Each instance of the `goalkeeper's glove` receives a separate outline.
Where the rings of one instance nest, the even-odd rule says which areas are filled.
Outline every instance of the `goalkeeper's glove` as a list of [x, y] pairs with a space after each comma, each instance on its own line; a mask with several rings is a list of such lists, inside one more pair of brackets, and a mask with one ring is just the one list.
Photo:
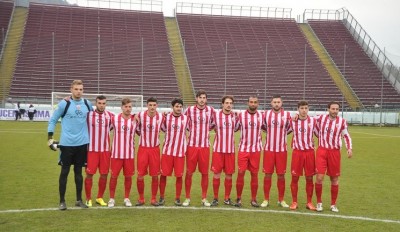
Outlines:
[[48, 145], [51, 150], [56, 151], [57, 151], [57, 149], [59, 142], [52, 139], [49, 139], [48, 141]]

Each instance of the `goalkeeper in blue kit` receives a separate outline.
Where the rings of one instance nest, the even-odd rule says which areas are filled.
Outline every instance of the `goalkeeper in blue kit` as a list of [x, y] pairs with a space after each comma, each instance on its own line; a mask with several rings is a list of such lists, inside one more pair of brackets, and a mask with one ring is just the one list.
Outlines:
[[[59, 178], [59, 189], [60, 199], [59, 210], [66, 210], [67, 206], [65, 200], [65, 196], [68, 176], [71, 165], [74, 165], [74, 170], [76, 190], [76, 201], [75, 205], [82, 208], [88, 208], [82, 200], [83, 179], [82, 172], [82, 168], [86, 166], [87, 154], [87, 147], [89, 143], [89, 137], [87, 123], [87, 117], [88, 113], [93, 108], [90, 102], [82, 98], [83, 90], [83, 84], [81, 80], [74, 80], [71, 85], [71, 97], [61, 100], [49, 121], [48, 126], [48, 146], [53, 150], [57, 150], [57, 147], [61, 148], [59, 164], [61, 167], [61, 172]], [[61, 117], [61, 135], [59, 143], [53, 140], [53, 135], [57, 122]]]

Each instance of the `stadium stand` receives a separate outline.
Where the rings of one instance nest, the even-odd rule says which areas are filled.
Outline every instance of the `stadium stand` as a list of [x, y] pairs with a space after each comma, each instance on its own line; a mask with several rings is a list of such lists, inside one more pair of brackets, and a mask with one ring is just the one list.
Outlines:
[[[382, 78], [383, 80], [383, 102], [384, 108], [400, 108], [400, 95], [388, 81], [383, 77], [381, 72], [356, 41], [341, 20], [308, 20], [308, 23], [343, 74], [352, 88], [364, 105], [366, 107], [372, 107], [377, 104], [380, 105], [381, 98]], [[346, 47], [346, 56], [345, 53], [345, 45]]]
[[10, 1], [0, 1], [0, 54], [3, 48], [4, 39], [6, 35], [8, 28], [14, 5], [14, 3]]
[[[245, 103], [250, 95], [258, 95], [263, 100], [265, 77], [267, 80], [266, 98], [268, 102], [272, 95], [279, 94], [283, 96], [285, 107], [297, 107], [297, 102], [303, 98], [304, 79], [306, 83], [305, 98], [314, 106], [319, 104], [323, 109], [330, 100], [342, 100], [342, 95], [309, 45], [294, 19], [261, 18], [245, 17], [200, 15], [179, 13], [177, 18], [182, 38], [184, 43], [193, 82], [195, 89], [204, 88], [209, 94], [210, 101], [218, 102], [225, 89], [225, 53], [227, 49], [226, 76], [227, 82], [226, 86], [227, 94], [233, 94], [237, 99], [237, 103]], [[267, 45], [267, 74], [265, 74], [266, 47]], [[306, 72], [304, 75], [305, 51], [306, 46]]]
[[[49, 5], [30, 3], [29, 12], [20, 53], [12, 84], [10, 93], [12, 97], [50, 98], [52, 86], [52, 70], [54, 66], [54, 91], [63, 92], [67, 91], [72, 79], [83, 79], [86, 93], [97, 93], [99, 81], [99, 93], [132, 94], [141, 94], [142, 72], [142, 41], [143, 43], [143, 91], [144, 99], [151, 96], [155, 96], [162, 102], [169, 102], [171, 98], [180, 96], [170, 55], [163, 14], [159, 12], [136, 11]], [[54, 33], [54, 56], [53, 51], [53, 31]]]

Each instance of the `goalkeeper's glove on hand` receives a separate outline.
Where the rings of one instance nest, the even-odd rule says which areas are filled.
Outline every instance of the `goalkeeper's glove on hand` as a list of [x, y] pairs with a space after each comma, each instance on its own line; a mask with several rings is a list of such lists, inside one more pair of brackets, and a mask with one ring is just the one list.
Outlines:
[[57, 149], [59, 142], [52, 139], [49, 139], [48, 141], [48, 145], [51, 150], [56, 151], [57, 151]]

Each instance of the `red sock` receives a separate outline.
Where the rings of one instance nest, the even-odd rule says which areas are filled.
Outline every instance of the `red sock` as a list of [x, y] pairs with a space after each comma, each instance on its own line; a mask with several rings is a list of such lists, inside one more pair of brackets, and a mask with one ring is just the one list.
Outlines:
[[264, 200], [269, 200], [270, 196], [270, 191], [272, 183], [272, 181], [271, 177], [266, 177], [265, 175], [264, 180]]
[[245, 172], [242, 173], [240, 172], [239, 171], [236, 182], [237, 198], [241, 198], [242, 193], [244, 185], [244, 180]]
[[292, 176], [291, 185], [290, 184], [291, 189], [292, 199], [293, 202], [297, 202], [298, 201], [297, 197], [298, 191], [298, 185], [299, 177], [297, 176]]
[[124, 197], [127, 198], [129, 198], [132, 184], [132, 178], [130, 175], [129, 177], [125, 177], [124, 183], [125, 191]]
[[107, 177], [104, 178], [102, 177], [99, 178], [98, 187], [98, 193], [97, 198], [103, 198], [104, 193], [106, 188], [107, 181]]
[[185, 179], [185, 188], [186, 198], [189, 199], [190, 199], [190, 195], [192, 182], [192, 175], [186, 174]]
[[93, 179], [91, 178], [85, 178], [85, 187], [86, 199], [89, 200], [91, 199], [91, 192], [93, 181]]
[[312, 179], [306, 179], [306, 189], [307, 199], [307, 203], [312, 202], [312, 198], [314, 186], [313, 181]]
[[278, 199], [279, 201], [283, 201], [284, 200], [285, 188], [285, 178], [278, 178], [277, 182], [278, 192], [279, 194]]
[[337, 195], [338, 197], [339, 186], [337, 185], [331, 185], [331, 205], [336, 205]]
[[258, 173], [251, 173], [251, 198], [252, 200], [256, 200], [257, 193], [258, 189]]
[[160, 197], [163, 198], [164, 198], [165, 194], [165, 189], [166, 187], [167, 177], [162, 175], [160, 177], [159, 189], [160, 187]]
[[214, 195], [214, 199], [218, 199], [219, 192], [220, 182], [220, 178], [213, 178], [213, 187]]
[[139, 179], [138, 177], [137, 182], [137, 188], [139, 195], [139, 199], [140, 201], [144, 201], [144, 179]]
[[315, 191], [317, 199], [317, 203], [322, 203], [322, 184], [315, 183]]
[[115, 198], [115, 192], [117, 184], [118, 178], [119, 177], [111, 177], [110, 180], [109, 188], [110, 194], [110, 198]]
[[183, 182], [182, 184], [183, 180], [182, 182], [182, 177], [176, 177], [176, 195], [175, 199], [180, 199], [182, 188]]
[[223, 199], [229, 199], [230, 197], [232, 186], [232, 178], [225, 178], [224, 184], [225, 186], [225, 198]]
[[202, 174], [201, 182], [202, 192], [202, 199], [207, 198], [208, 184], [209, 180], [208, 178], [208, 174]]
[[156, 200], [156, 197], [158, 189], [159, 182], [158, 180], [158, 176], [153, 176], [152, 179], [152, 185], [151, 189], [152, 191], [152, 195], [151, 200]]

